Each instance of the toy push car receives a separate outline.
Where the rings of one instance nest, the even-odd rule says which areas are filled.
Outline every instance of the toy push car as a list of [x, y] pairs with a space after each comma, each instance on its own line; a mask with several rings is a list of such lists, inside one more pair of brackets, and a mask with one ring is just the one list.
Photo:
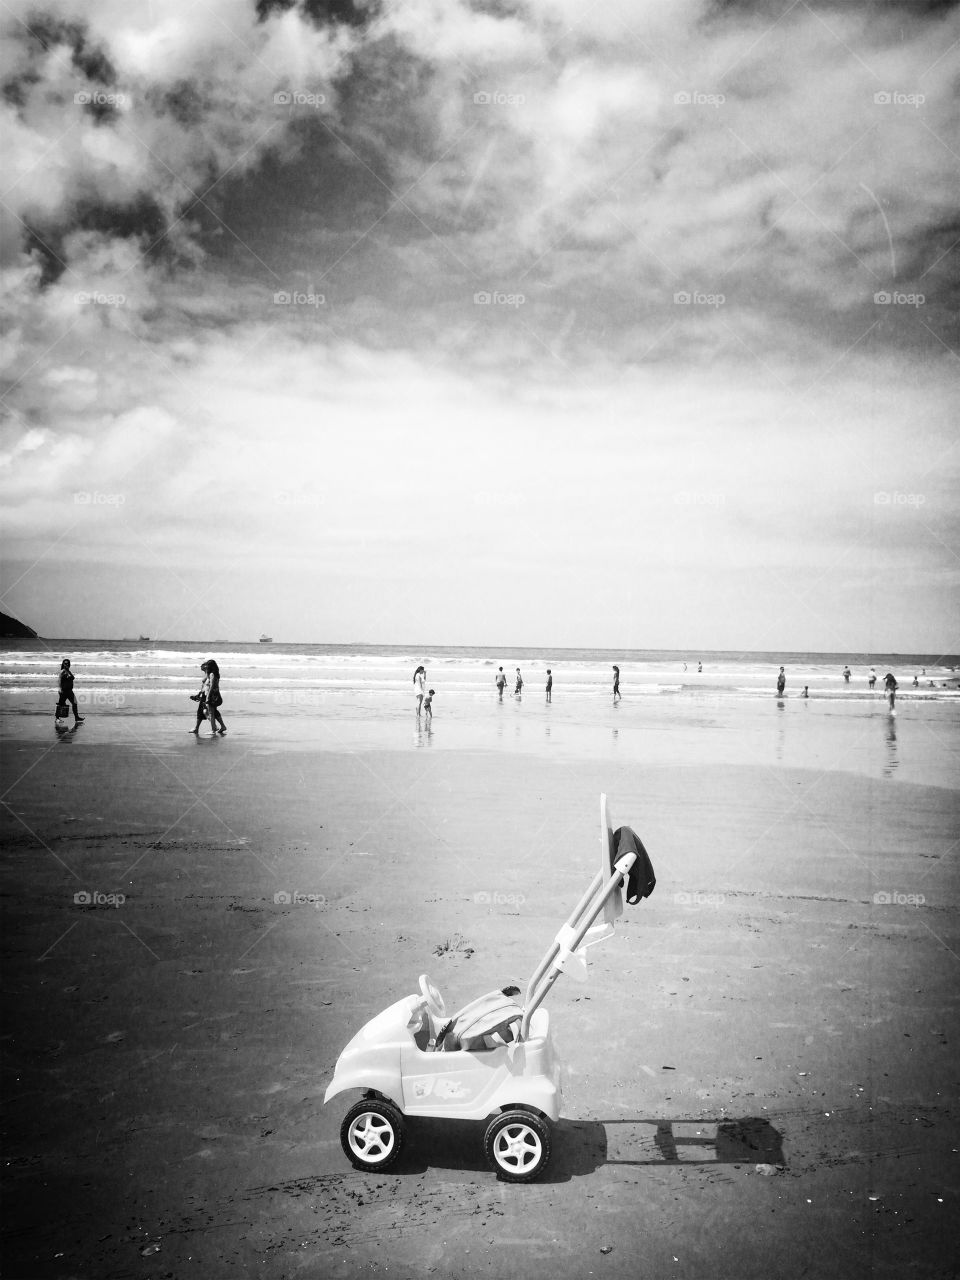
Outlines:
[[600, 870], [558, 934], [528, 983], [522, 1003], [519, 988], [511, 985], [479, 997], [449, 1017], [440, 993], [425, 974], [419, 978], [419, 992], [404, 997], [367, 1022], [340, 1054], [323, 1102], [354, 1088], [364, 1094], [347, 1112], [339, 1132], [343, 1150], [355, 1167], [365, 1170], [384, 1170], [398, 1158], [404, 1141], [404, 1117], [438, 1117], [477, 1121], [489, 1118], [484, 1137], [485, 1156], [502, 1181], [525, 1182], [535, 1179], [548, 1164], [551, 1148], [550, 1123], [559, 1120], [561, 1100], [559, 1069], [550, 1034], [549, 1014], [541, 1002], [569, 963], [585, 967], [584, 948], [612, 935], [615, 921], [623, 912], [622, 887], [628, 881], [628, 902], [650, 894], [656, 882], [643, 844], [628, 826], [612, 832], [607, 815], [606, 796], [600, 795]]

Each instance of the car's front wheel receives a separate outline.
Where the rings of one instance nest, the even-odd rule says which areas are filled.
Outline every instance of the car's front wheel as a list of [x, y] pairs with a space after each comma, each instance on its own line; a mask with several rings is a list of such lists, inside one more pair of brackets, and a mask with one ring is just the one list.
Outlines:
[[401, 1113], [392, 1103], [378, 1099], [363, 1099], [350, 1108], [341, 1124], [340, 1139], [344, 1153], [356, 1168], [366, 1170], [387, 1168], [395, 1162], [402, 1149], [405, 1133], [404, 1119]]

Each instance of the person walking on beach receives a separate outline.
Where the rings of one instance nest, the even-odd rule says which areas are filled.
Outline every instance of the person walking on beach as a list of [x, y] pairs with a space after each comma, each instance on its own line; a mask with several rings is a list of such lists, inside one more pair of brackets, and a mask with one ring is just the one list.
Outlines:
[[435, 695], [435, 690], [430, 689], [424, 698], [423, 705], [426, 723], [429, 725], [432, 721], [432, 700]]
[[[74, 682], [74, 677], [72, 673], [70, 659], [64, 658], [62, 662], [59, 677], [59, 687], [57, 713], [57, 718], [65, 718], [68, 704], [72, 709], [75, 724], [82, 723], [85, 718], [79, 715], [77, 703], [73, 690]], [[60, 709], [63, 708], [64, 716], [60, 717]]]
[[196, 723], [192, 733], [198, 735], [201, 724], [205, 718], [209, 719], [213, 736], [226, 733], [226, 727], [219, 710], [222, 700], [219, 688], [219, 669], [215, 660], [208, 660], [200, 665], [205, 676], [200, 691], [191, 698], [198, 702]]
[[851, 672], [849, 666], [845, 666], [842, 674], [845, 684], [849, 684], [851, 676]]
[[518, 697], [522, 696], [523, 681], [520, 669], [518, 666], [516, 670], [515, 696]]
[[226, 727], [219, 709], [222, 703], [222, 697], [220, 691], [220, 674], [218, 665], [215, 660], [209, 659], [206, 663], [206, 676], [205, 685], [207, 706], [213, 731], [222, 735], [226, 734]]
[[547, 669], [546, 696], [546, 703], [552, 703], [552, 690], [553, 682], [551, 669]]
[[615, 701], [622, 698], [620, 691], [620, 670], [618, 666], [614, 664], [612, 668], [613, 672], [613, 700]]
[[416, 717], [420, 718], [425, 695], [426, 683], [425, 666], [419, 665], [416, 669], [413, 678], [413, 682], [415, 687], [416, 709]]
[[868, 679], [868, 685], [870, 689], [874, 688], [877, 680], [875, 669], [871, 666]]
[[898, 682], [892, 673], [888, 672], [884, 678], [884, 684], [888, 696], [889, 708], [892, 712], [895, 707], [896, 692], [898, 687]]
[[784, 666], [780, 666], [777, 682], [777, 693], [778, 697], [782, 697], [784, 693], [786, 681], [785, 676], [785, 670]]
[[698, 661], [697, 669], [698, 673], [702, 673], [702, 661]]
[[499, 700], [502, 703], [504, 690], [507, 682], [502, 666], [499, 667], [496, 679], [496, 686], [498, 690]]

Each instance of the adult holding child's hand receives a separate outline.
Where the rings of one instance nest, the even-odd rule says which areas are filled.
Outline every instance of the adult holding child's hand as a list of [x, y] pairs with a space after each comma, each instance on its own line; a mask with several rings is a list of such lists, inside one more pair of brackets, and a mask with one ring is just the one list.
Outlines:
[[201, 690], [190, 698], [198, 703], [196, 725], [190, 732], [198, 736], [203, 719], [209, 719], [213, 735], [226, 734], [226, 727], [219, 710], [222, 700], [219, 687], [220, 675], [218, 665], [213, 659], [201, 663], [201, 670], [205, 674]]

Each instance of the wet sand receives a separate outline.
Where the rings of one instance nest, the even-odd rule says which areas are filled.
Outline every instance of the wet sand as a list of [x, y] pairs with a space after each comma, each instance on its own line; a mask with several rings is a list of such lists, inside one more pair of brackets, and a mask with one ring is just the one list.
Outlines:
[[[229, 737], [158, 756], [140, 746], [7, 744], [3, 761], [6, 1168], [4, 1274], [14, 1277], [424, 1276], [954, 1276], [960, 1173], [957, 1150], [958, 792], [847, 772], [735, 763], [670, 764], [472, 751], [308, 751], [267, 754]], [[561, 979], [548, 1001], [564, 1073], [564, 1106], [551, 1164], [540, 1182], [520, 1187], [501, 1184], [482, 1161], [482, 1126], [412, 1123], [401, 1162], [379, 1176], [352, 1170], [337, 1138], [349, 1097], [321, 1105], [338, 1053], [361, 1023], [431, 974], [451, 1008], [512, 978], [523, 983], [594, 871], [598, 792], [608, 792], [614, 820], [634, 824], [649, 847], [659, 881], [652, 899], [626, 911], [615, 937], [592, 951], [588, 985]]]

